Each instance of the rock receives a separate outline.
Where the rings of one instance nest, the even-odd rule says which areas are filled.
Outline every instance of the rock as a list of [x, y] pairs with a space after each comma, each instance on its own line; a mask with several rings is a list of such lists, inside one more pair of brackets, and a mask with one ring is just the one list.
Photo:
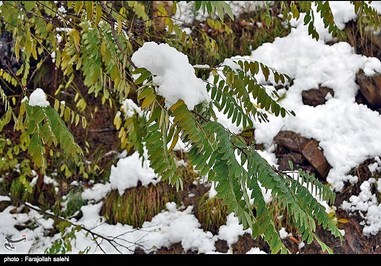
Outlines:
[[229, 248], [229, 246], [226, 240], [223, 240], [219, 239], [215, 241], [215, 245], [216, 249], [217, 252], [226, 253], [228, 252]]
[[239, 237], [237, 242], [231, 245], [232, 250], [234, 255], [235, 254], [246, 254], [251, 248], [256, 247], [257, 247], [264, 251], [268, 253], [270, 250], [268, 244], [264, 241], [262, 237], [258, 237], [254, 239], [249, 233], [244, 233], [243, 235]]
[[279, 170], [284, 171], [291, 170], [289, 166], [289, 161], [291, 161], [293, 163], [294, 169], [298, 167], [299, 166], [305, 165], [306, 161], [307, 162], [303, 155], [299, 153], [294, 152], [290, 152], [290, 153], [280, 156], [279, 160], [278, 161], [279, 166]]
[[311, 164], [318, 172], [321, 176], [321, 177], [326, 178], [331, 167], [324, 156], [323, 152], [319, 149], [318, 142], [315, 140], [309, 140], [304, 146], [302, 150], [303, 155]]
[[308, 141], [308, 139], [292, 131], [280, 131], [274, 138], [274, 142], [279, 145], [289, 149], [293, 151], [301, 152], [303, 147]]
[[360, 70], [356, 75], [356, 80], [360, 87], [360, 91], [366, 100], [368, 105], [373, 106], [381, 106], [381, 73], [373, 75], [374, 76], [366, 76], [362, 70]]
[[305, 105], [316, 106], [324, 104], [327, 100], [326, 99], [327, 94], [329, 93], [333, 96], [334, 96], [334, 92], [333, 89], [327, 87], [323, 87], [319, 85], [319, 89], [314, 89], [306, 90], [302, 91], [302, 100]]
[[355, 102], [359, 104], [367, 105], [367, 101], [363, 95], [360, 90], [359, 90], [355, 98]]
[[292, 162], [295, 170], [300, 168], [308, 172], [315, 172], [319, 174], [321, 178], [326, 178], [327, 175], [331, 167], [325, 158], [323, 152], [319, 148], [317, 140], [305, 138], [299, 134], [292, 131], [281, 131], [275, 136], [274, 141], [277, 145], [276, 151], [276, 155], [278, 158], [279, 166], [279, 170], [283, 171], [290, 170], [288, 161]]

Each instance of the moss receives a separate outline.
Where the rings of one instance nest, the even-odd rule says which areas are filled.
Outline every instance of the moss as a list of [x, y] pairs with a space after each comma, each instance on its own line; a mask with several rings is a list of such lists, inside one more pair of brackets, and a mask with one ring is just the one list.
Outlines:
[[164, 209], [167, 202], [173, 202], [180, 203], [180, 194], [172, 187], [166, 183], [162, 182], [155, 185], [151, 184], [145, 187], [141, 186], [128, 189], [121, 196], [117, 190], [111, 191], [105, 198], [101, 211], [101, 215], [105, 217], [107, 222], [113, 224], [119, 223], [132, 225], [134, 227], [141, 227], [144, 222], [150, 220], [162, 210]]
[[228, 214], [228, 210], [227, 205], [224, 204], [222, 199], [217, 197], [209, 198], [208, 193], [205, 193], [199, 200], [195, 209], [195, 215], [201, 223], [201, 227], [206, 231], [210, 231], [213, 233], [217, 233], [220, 227], [226, 223], [226, 218]]

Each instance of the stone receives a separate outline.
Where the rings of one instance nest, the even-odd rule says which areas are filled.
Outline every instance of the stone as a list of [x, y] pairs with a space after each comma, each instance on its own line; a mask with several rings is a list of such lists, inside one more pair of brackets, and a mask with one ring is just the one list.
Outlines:
[[373, 75], [374, 76], [366, 76], [364, 72], [361, 69], [356, 75], [356, 80], [359, 85], [361, 94], [363, 95], [366, 100], [368, 105], [371, 106], [381, 106], [381, 73]]
[[301, 152], [303, 147], [308, 141], [308, 139], [304, 137], [299, 134], [292, 131], [280, 131], [274, 138], [274, 142], [279, 145], [289, 149], [293, 151]]
[[305, 105], [316, 106], [324, 104], [327, 100], [326, 97], [329, 92], [332, 96], [334, 96], [334, 92], [332, 88], [324, 87], [319, 85], [319, 89], [311, 89], [302, 91], [302, 100]]
[[279, 170], [284, 171], [286, 171], [291, 170], [289, 165], [289, 161], [291, 161], [293, 164], [295, 170], [298, 166], [301, 166], [305, 164], [307, 162], [303, 155], [299, 153], [294, 152], [290, 152], [290, 153], [280, 156], [279, 160], [278, 161], [279, 166]]
[[323, 178], [326, 178], [331, 167], [328, 162], [324, 156], [323, 152], [319, 149], [318, 142], [315, 140], [310, 140], [303, 146], [302, 153], [303, 155], [311, 164]]

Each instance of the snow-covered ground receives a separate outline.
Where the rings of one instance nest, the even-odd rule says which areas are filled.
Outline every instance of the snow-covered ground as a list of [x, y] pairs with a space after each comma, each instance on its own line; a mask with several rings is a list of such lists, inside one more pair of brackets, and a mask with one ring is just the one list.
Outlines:
[[[347, 43], [341, 42], [328, 46], [327, 42], [332, 40], [318, 15], [314, 18], [321, 39], [317, 41], [308, 36], [307, 27], [303, 25], [303, 13], [300, 19], [291, 23], [293, 28], [288, 36], [276, 39], [271, 43], [266, 43], [254, 50], [250, 56], [239, 56], [227, 59], [223, 63], [232, 65], [235, 60], [256, 60], [287, 74], [295, 80], [285, 93], [285, 97], [279, 104], [297, 113], [295, 117], [290, 116], [283, 118], [270, 116], [270, 123], [255, 123], [255, 135], [257, 143], [263, 143], [265, 148], [261, 153], [272, 164], [276, 166], [273, 138], [281, 130], [292, 130], [306, 137], [318, 140], [326, 158], [332, 167], [326, 179], [336, 191], [341, 191], [346, 182], [358, 181], [347, 173], [366, 159], [373, 158], [378, 162], [381, 154], [381, 118], [379, 113], [355, 102], [355, 96], [359, 88], [355, 81], [355, 75], [362, 68], [367, 75], [381, 72], [381, 62], [377, 59], [356, 54], [353, 48]], [[227, 218], [226, 225], [221, 226], [215, 235], [202, 229], [199, 222], [192, 212], [192, 206], [186, 208], [172, 203], [167, 203], [166, 209], [138, 228], [123, 224], [109, 225], [99, 214], [104, 196], [112, 189], [117, 189], [121, 195], [125, 189], [136, 186], [139, 180], [143, 185], [159, 182], [146, 160], [143, 165], [136, 153], [121, 159], [111, 170], [110, 182], [105, 184], [96, 184], [82, 193], [83, 198], [89, 203], [81, 208], [83, 215], [79, 220], [72, 218], [71, 222], [82, 225], [96, 233], [107, 237], [111, 242], [98, 239], [98, 244], [82, 231], [76, 233], [72, 252], [76, 253], [90, 246], [89, 253], [118, 253], [111, 243], [116, 244], [122, 253], [132, 253], [137, 246], [148, 252], [180, 242], [184, 249], [201, 253], [216, 253], [214, 244], [219, 239], [226, 240], [229, 246], [228, 254], [232, 252], [232, 246], [245, 232], [235, 216], [231, 213]], [[173, 104], [179, 99], [183, 99], [190, 109], [204, 100], [209, 100], [204, 83], [194, 75], [194, 71], [186, 56], [165, 44], [158, 45], [147, 43], [132, 58], [137, 65], [146, 67], [158, 77], [154, 80], [159, 87], [157, 93], [165, 97], [167, 107]], [[15, 212], [12, 205], [0, 213], [0, 240], [7, 236], [13, 239], [26, 237], [26, 241], [15, 244], [15, 251], [10, 251], [0, 244], [0, 253], [43, 253], [60, 235], [46, 236], [47, 231], [53, 227], [53, 221], [32, 210], [28, 214]], [[376, 196], [372, 194], [371, 185], [381, 190], [380, 180], [371, 179], [362, 183], [360, 194], [351, 196], [350, 201], [343, 204], [343, 208], [349, 211], [361, 211], [364, 221], [364, 234], [376, 234], [381, 228], [381, 206]], [[330, 87], [335, 91], [334, 97], [330, 96], [325, 104], [315, 107], [303, 105], [301, 91], [319, 87], [319, 85]], [[336, 22], [341, 29], [350, 20], [355, 18], [352, 6], [347, 2], [332, 2], [332, 8]], [[30, 105], [48, 106], [43, 91], [36, 90], [30, 97]], [[218, 121], [236, 133], [242, 129], [233, 126], [223, 114], [218, 114]], [[126, 101], [125, 106], [126, 112], [142, 112], [138, 107]], [[34, 223], [33, 229], [16, 230], [15, 225]], [[288, 234], [283, 227], [279, 233], [282, 238], [287, 238]], [[372, 171], [380, 170], [381, 164], [375, 164], [370, 167]], [[248, 253], [264, 253], [257, 248], [253, 248]], [[257, 80], [266, 85], [263, 76], [258, 75]], [[8, 196], [2, 195], [0, 201], [9, 201]], [[182, 18], [187, 23], [191, 23], [190, 17]], [[381, 7], [381, 3], [374, 3], [378, 9]], [[269, 89], [273, 89], [272, 84], [267, 84]], [[180, 6], [187, 4], [180, 1]]]

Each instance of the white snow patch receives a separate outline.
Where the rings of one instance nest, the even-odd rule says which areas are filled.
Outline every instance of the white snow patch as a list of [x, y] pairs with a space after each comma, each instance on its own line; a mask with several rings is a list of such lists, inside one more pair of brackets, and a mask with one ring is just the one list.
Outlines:
[[[197, 11], [194, 10], [194, 1], [189, 1], [188, 3], [185, 1], [178, 1], [177, 4], [176, 14], [174, 16], [174, 22], [177, 24], [192, 24], [196, 20], [201, 21], [205, 21], [209, 16], [208, 12], [203, 13], [202, 8]], [[231, 7], [233, 15], [236, 17], [243, 13], [247, 12], [251, 12], [263, 7], [267, 4], [271, 6], [274, 1], [225, 1]]]
[[54, 50], [51, 54], [51, 58], [53, 63], [55, 63], [56, 57], [56, 53]]
[[206, 64], [202, 64], [202, 65], [197, 64], [192, 66], [194, 67], [192, 68], [199, 69], [210, 69], [210, 65]]
[[143, 224], [143, 228], [150, 228], [160, 226], [162, 237], [155, 238], [154, 232], [152, 235], [154, 241], [167, 242], [166, 246], [171, 243], [176, 243], [180, 242], [185, 251], [189, 250], [196, 251], [203, 253], [211, 252], [215, 251], [214, 238], [211, 232], [205, 232], [199, 228], [200, 224], [196, 217], [191, 212], [193, 207], [189, 207], [183, 212], [176, 211], [174, 202], [167, 205], [169, 212], [163, 212], [154, 217], [151, 222], [146, 222]]
[[143, 67], [150, 71], [154, 76], [153, 81], [156, 86], [156, 92], [165, 98], [165, 104], [167, 108], [173, 105], [179, 100], [183, 100], [189, 109], [193, 110], [194, 106], [204, 101], [210, 101], [210, 97], [207, 92], [204, 82], [195, 76], [195, 72], [186, 55], [178, 51], [174, 48], [165, 43], [157, 44], [154, 42], [147, 42], [134, 53], [131, 59], [137, 67]]
[[81, 195], [84, 200], [93, 200], [96, 202], [97, 202], [103, 199], [107, 194], [107, 193], [111, 191], [111, 187], [110, 183], [103, 184], [97, 183], [99, 184], [96, 184], [90, 188], [89, 189], [85, 189]]
[[46, 107], [50, 105], [48, 101], [46, 99], [46, 95], [42, 89], [40, 88], [38, 88], [34, 90], [30, 96], [29, 103], [30, 106], [35, 106]]
[[136, 113], [140, 116], [144, 115], [143, 114], [142, 110], [130, 99], [127, 99], [123, 101], [122, 106], [123, 110], [125, 113], [126, 117], [131, 117]]
[[[260, 184], [259, 184], [265, 203], [268, 204], [272, 201], [272, 191], [271, 189], [267, 189], [265, 188]], [[252, 198], [250, 201], [251, 205], [252, 203], [253, 205], [254, 201]], [[251, 190], [250, 193], [251, 195]]]
[[[102, 235], [110, 237], [118, 236], [119, 242], [128, 244], [129, 250], [119, 246], [123, 253], [132, 253], [137, 245], [148, 253], [162, 247], [168, 247], [173, 244], [177, 243], [181, 243], [185, 251], [189, 250], [196, 251], [200, 253], [207, 253], [215, 251], [214, 243], [216, 238], [209, 232], [205, 232], [199, 228], [200, 224], [196, 218], [192, 213], [192, 206], [183, 211], [177, 211], [175, 203], [168, 203], [167, 206], [168, 211], [164, 211], [155, 216], [151, 221], [146, 221], [143, 225], [141, 229], [135, 229], [128, 225], [123, 225], [119, 224], [113, 225], [103, 223], [99, 213], [102, 203], [86, 206], [82, 207], [83, 216], [80, 221], [84, 225], [89, 228], [93, 228], [93, 231]], [[91, 246], [91, 253], [102, 253], [96, 247], [95, 243], [86, 237], [81, 233], [76, 234], [77, 239], [74, 252], [83, 249], [87, 246]], [[108, 242], [103, 241], [101, 245], [104, 250], [108, 253], [118, 253]]]
[[352, 20], [356, 20], [357, 19], [357, 15], [355, 13], [354, 9], [354, 5], [352, 4], [348, 1], [329, 1], [329, 4], [331, 8], [333, 16], [334, 16], [334, 21], [338, 28], [342, 30], [345, 28], [345, 24], [350, 21]]
[[231, 122], [231, 121], [227, 116], [227, 114], [225, 114], [221, 111], [218, 111], [217, 107], [213, 106], [213, 109], [217, 118], [217, 122], [224, 126], [226, 128], [231, 132], [235, 134], [238, 134], [242, 132], [243, 128], [243, 127], [241, 124], [240, 126], [236, 126], [236, 124]]
[[372, 164], [368, 165], [368, 167], [370, 171], [372, 174], [376, 172], [380, 172], [381, 170], [381, 161], [379, 157], [380, 156], [377, 156], [374, 158], [376, 162], [375, 162]]
[[283, 226], [279, 231], [280, 238], [282, 239], [286, 239], [289, 235], [289, 234], [285, 229]]
[[192, 31], [192, 29], [188, 27], [186, 27], [182, 29], [187, 35], [191, 35]]
[[49, 184], [51, 184], [55, 187], [59, 186], [59, 185], [57, 181], [50, 177], [45, 175], [43, 179], [44, 183], [48, 185]]
[[10, 197], [8, 196], [4, 196], [0, 195], [0, 202], [5, 201], [11, 201]]
[[78, 181], [75, 180], [71, 182], [70, 185], [71, 186], [78, 186], [79, 185]]
[[61, 35], [57, 33], [56, 35], [57, 43], [58, 44], [60, 44], [62, 41], [62, 36]]
[[368, 180], [363, 182], [360, 187], [361, 191], [357, 196], [353, 195], [349, 198], [349, 202], [344, 200], [341, 207], [345, 210], [351, 213], [358, 211], [361, 217], [365, 218], [360, 224], [364, 225], [363, 232], [367, 236], [371, 235], [376, 235], [381, 229], [381, 205], [378, 201], [376, 195], [372, 193], [372, 189], [375, 183], [379, 185], [379, 180], [377, 181], [373, 178], [369, 178]]
[[67, 12], [67, 11], [64, 6], [60, 6], [58, 9], [58, 11], [64, 14]]
[[[0, 219], [1, 223], [0, 230], [0, 239], [4, 240], [5, 236], [6, 236], [14, 240], [25, 238], [26, 240], [13, 245], [14, 249], [13, 251], [8, 250], [2, 243], [0, 246], [0, 254], [26, 254], [43, 253], [46, 248], [50, 246], [53, 238], [44, 235], [44, 231], [52, 228], [54, 221], [50, 218], [45, 220], [42, 215], [31, 209], [28, 214], [24, 213], [13, 213], [15, 206], [9, 206], [0, 213]], [[15, 228], [15, 225], [24, 225], [30, 222], [35, 222], [36, 227], [32, 229], [26, 228], [20, 231]], [[60, 234], [56, 234], [57, 238]]]
[[145, 186], [151, 183], [156, 184], [158, 181], [157, 177], [152, 168], [150, 168], [148, 159], [145, 159], [143, 163], [141, 158], [139, 158], [139, 154], [140, 153], [136, 152], [131, 155], [118, 161], [116, 166], [111, 166], [110, 183], [112, 189], [118, 189], [120, 195], [123, 195], [124, 191], [129, 188], [138, 186], [139, 180], [143, 186]]
[[[291, 32], [288, 36], [281, 38], [276, 38], [273, 43], [265, 43], [257, 49], [249, 56], [238, 56], [225, 60], [223, 64], [238, 67], [233, 61], [240, 60], [256, 60], [276, 69], [281, 72], [287, 74], [294, 79], [293, 85], [289, 87], [285, 97], [280, 103], [284, 108], [295, 111], [296, 117], [288, 116], [284, 118], [269, 115], [270, 123], [260, 123], [254, 120], [256, 142], [264, 144], [268, 151], [273, 144], [273, 139], [280, 130], [292, 130], [306, 137], [318, 140], [326, 158], [332, 167], [326, 180], [339, 192], [343, 187], [345, 181], [356, 181], [347, 175], [349, 171], [371, 156], [381, 155], [381, 138], [375, 138], [381, 131], [381, 118], [379, 114], [362, 105], [355, 103], [355, 97], [359, 87], [355, 80], [356, 73], [361, 69], [367, 69], [368, 73], [381, 72], [381, 62], [376, 58], [370, 58], [355, 53], [354, 49], [347, 43], [341, 42], [331, 45], [326, 45], [322, 40], [317, 41], [308, 36], [304, 24], [300, 23]], [[335, 96], [329, 99], [325, 104], [314, 107], [302, 104], [301, 91], [319, 87], [319, 85], [330, 87], [334, 90]], [[263, 75], [259, 74], [255, 77], [259, 83], [266, 84]], [[274, 78], [270, 75], [270, 81]]]
[[209, 198], [212, 198], [216, 196], [217, 194], [217, 192], [215, 188], [216, 188], [216, 184], [217, 182], [215, 181], [213, 181], [212, 180], [210, 189], [208, 193]]
[[267, 254], [267, 253], [261, 250], [257, 247], [255, 247], [251, 248], [248, 252], [245, 253], [248, 254]]
[[247, 233], [251, 233], [251, 229], [245, 230], [243, 230], [243, 228], [242, 224], [239, 224], [238, 219], [234, 214], [235, 213], [231, 213], [227, 216], [227, 220], [226, 225], [222, 225], [219, 229], [219, 233], [218, 238], [224, 240], [226, 240], [229, 246], [233, 244], [238, 241], [239, 237], [240, 236], [247, 232]]

